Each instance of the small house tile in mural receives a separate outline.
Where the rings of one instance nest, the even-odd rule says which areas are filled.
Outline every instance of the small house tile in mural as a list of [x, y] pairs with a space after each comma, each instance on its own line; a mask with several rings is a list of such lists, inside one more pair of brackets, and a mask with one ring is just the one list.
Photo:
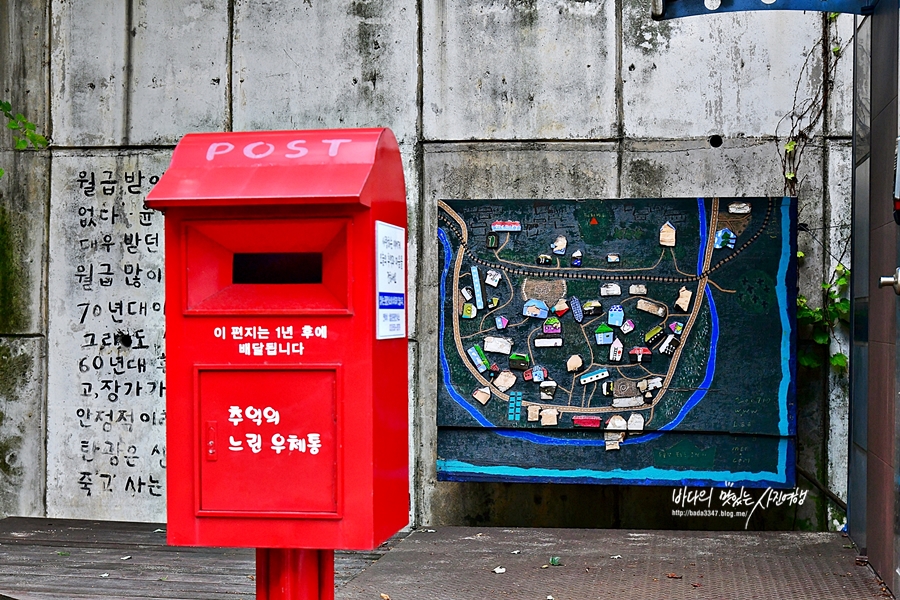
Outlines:
[[563, 338], [558, 335], [538, 334], [534, 339], [534, 346], [537, 348], [544, 348], [561, 347], [563, 344]]
[[594, 332], [596, 343], [599, 345], [613, 344], [613, 330], [607, 323], [601, 323], [596, 327]]
[[615, 338], [610, 346], [609, 357], [610, 362], [620, 362], [622, 358], [624, 349], [623, 343], [619, 338]]
[[629, 356], [632, 363], [641, 364], [646, 364], [651, 362], [652, 353], [650, 349], [646, 347], [633, 347], [629, 352]]
[[569, 297], [569, 305], [571, 309], [574, 320], [579, 323], [583, 322], [584, 315], [583, 308], [580, 301], [576, 296]]
[[679, 291], [679, 295], [677, 300], [675, 301], [675, 305], [683, 311], [687, 312], [692, 298], [693, 292], [682, 286]]
[[671, 222], [667, 221], [660, 227], [659, 234], [659, 242], [661, 246], [668, 247], [674, 247], [676, 244], [676, 230]]
[[618, 327], [622, 327], [624, 320], [624, 308], [620, 305], [614, 305], [610, 307], [607, 317], [607, 324], [611, 326]]
[[601, 429], [603, 417], [592, 415], [577, 415], [572, 418], [574, 427], [580, 427], [596, 429]]
[[540, 395], [540, 399], [544, 401], [551, 400], [554, 398], [558, 385], [555, 381], [546, 379], [540, 383], [539, 387]]
[[491, 230], [495, 232], [503, 231], [506, 232], [520, 232], [522, 229], [521, 223], [518, 221], [504, 220], [506, 221], [496, 220], [491, 225]]
[[661, 326], [655, 326], [646, 332], [644, 336], [644, 340], [645, 344], [652, 346], [663, 337], [664, 333], [664, 328]]
[[617, 296], [621, 295], [621, 288], [618, 284], [612, 283], [607, 283], [600, 286], [600, 293], [601, 297]]
[[734, 249], [737, 237], [732, 230], [727, 228], [716, 231], [714, 246], [717, 249], [721, 249], [726, 247], [730, 249]]
[[604, 368], [597, 368], [583, 375], [579, 379], [579, 383], [582, 385], [586, 385], [609, 377], [609, 373], [608, 369]]
[[554, 242], [550, 246], [553, 253], [559, 255], [563, 255], [566, 253], [567, 245], [567, 240], [565, 236], [558, 236]]
[[526, 355], [514, 353], [509, 356], [509, 365], [511, 369], [522, 370], [528, 369], [530, 366], [530, 358]]
[[549, 309], [546, 303], [538, 299], [530, 299], [524, 303], [522, 312], [523, 316], [536, 318], [539, 319], [546, 319], [549, 313]]
[[491, 397], [491, 392], [489, 387], [485, 386], [484, 387], [478, 388], [472, 393], [473, 398], [474, 398], [481, 404], [485, 406]]
[[509, 338], [493, 336], [488, 336], [484, 338], [484, 351], [486, 352], [499, 353], [508, 355], [512, 352], [513, 340]]
[[516, 375], [509, 370], [502, 370], [496, 377], [493, 384], [500, 392], [505, 392], [511, 388], [516, 382]]
[[660, 346], [659, 351], [663, 354], [669, 356], [673, 355], [677, 349], [680, 344], [680, 340], [673, 334], [669, 334]]
[[565, 315], [570, 309], [568, 302], [565, 298], [560, 298], [557, 302], [552, 309], [552, 313], [558, 317]]
[[664, 306], [645, 299], [640, 299], [637, 303], [637, 309], [654, 315], [661, 318], [665, 316], [666, 310]]
[[567, 359], [566, 366], [566, 370], [569, 372], [575, 372], [579, 370], [583, 365], [583, 358], [579, 355], [572, 355]]
[[479, 345], [476, 345], [468, 348], [467, 352], [474, 366], [475, 366], [479, 373], [482, 373], [488, 370], [490, 364]]
[[562, 327], [560, 320], [557, 316], [548, 316], [543, 323], [542, 330], [544, 334], [557, 334], [561, 333]]
[[595, 300], [587, 300], [583, 305], [583, 314], [586, 316], [597, 316], [602, 314], [603, 310], [602, 305], [599, 301]]

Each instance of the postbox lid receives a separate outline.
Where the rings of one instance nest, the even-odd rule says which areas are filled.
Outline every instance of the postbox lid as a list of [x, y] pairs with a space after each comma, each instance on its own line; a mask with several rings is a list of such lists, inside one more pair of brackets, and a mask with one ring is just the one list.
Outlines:
[[146, 205], [155, 209], [178, 207], [312, 204], [370, 204], [373, 198], [363, 190], [378, 163], [387, 163], [388, 171], [396, 169], [402, 178], [402, 165], [396, 140], [392, 132], [385, 128], [355, 129], [200, 133], [186, 134], [175, 148], [169, 167], [147, 196]]

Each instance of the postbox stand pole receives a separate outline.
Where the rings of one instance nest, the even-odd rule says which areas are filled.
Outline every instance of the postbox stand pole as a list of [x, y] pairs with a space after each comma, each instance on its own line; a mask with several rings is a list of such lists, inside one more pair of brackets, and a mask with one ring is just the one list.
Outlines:
[[258, 548], [256, 552], [256, 600], [334, 600], [334, 550], [314, 550]]

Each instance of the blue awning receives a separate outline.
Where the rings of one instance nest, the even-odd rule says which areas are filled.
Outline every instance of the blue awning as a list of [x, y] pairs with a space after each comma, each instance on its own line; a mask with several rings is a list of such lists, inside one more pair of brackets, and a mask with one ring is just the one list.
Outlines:
[[704, 15], [727, 12], [738, 12], [768, 10], [789, 10], [857, 14], [872, 14], [876, 0], [651, 0], [651, 17], [655, 20], [665, 20], [697, 15]]

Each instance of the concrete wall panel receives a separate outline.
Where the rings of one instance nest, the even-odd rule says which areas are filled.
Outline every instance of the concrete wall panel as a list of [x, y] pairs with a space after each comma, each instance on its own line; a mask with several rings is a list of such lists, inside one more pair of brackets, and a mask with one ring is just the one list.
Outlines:
[[507, 139], [601, 139], [614, 137], [617, 131], [616, 76], [616, 9], [614, 0], [447, 0], [423, 3], [423, 135], [426, 140]]
[[100, 3], [89, 0], [52, 0], [51, 102], [54, 142], [59, 145], [108, 145], [122, 143], [126, 136], [126, 24], [127, 2]]
[[810, 74], [803, 74], [804, 55], [821, 36], [821, 16], [817, 13], [783, 12], [767, 14], [753, 13], [732, 13], [656, 23], [650, 20], [648, 3], [642, 0], [625, 0], [623, 16], [623, 77], [624, 127], [626, 135], [633, 137], [677, 138], [704, 137], [715, 134], [727, 137], [754, 137], [775, 135], [778, 121], [794, 106], [794, 92], [800, 77], [799, 101], [809, 97], [815, 86], [809, 75], [821, 75], [821, 52], [813, 51]]
[[9, 515], [26, 516], [42, 516], [44, 512], [43, 504], [45, 475], [44, 446], [44, 416], [43, 412], [44, 390], [44, 339], [39, 337], [27, 338], [0, 338], [0, 517]]
[[173, 144], [185, 133], [195, 131], [218, 131], [226, 129], [228, 122], [226, 106], [228, 80], [227, 43], [229, 33], [227, 0], [133, 0], [131, 64], [131, 80], [129, 84], [129, 127], [128, 144]]
[[[47, 513], [49, 517], [152, 521], [165, 520], [165, 393], [164, 299], [162, 214], [144, 208], [143, 201], [152, 184], [169, 162], [169, 153], [71, 152], [54, 156], [50, 226], [50, 321], [48, 345], [48, 413], [47, 434], [48, 472]], [[96, 186], [92, 191], [84, 181], [94, 176]], [[102, 184], [113, 179], [117, 185]]]
[[413, 143], [416, 137], [417, 35], [416, 3], [411, 0], [343, 0], [336, 2], [290, 2], [237, 0], [235, 6], [233, 78], [235, 130], [361, 127], [390, 127], [401, 143]]
[[51, 61], [53, 88], [52, 100], [55, 143], [62, 146], [173, 143], [186, 132], [223, 129], [228, 121], [225, 106], [228, 73], [226, 59], [228, 20], [225, 0], [165, 1], [130, 0], [126, 2], [100, 3], [87, 0], [53, 1], [53, 39]]
[[[726, 139], [722, 146], [713, 149], [706, 140], [638, 141], [627, 143], [622, 166], [622, 197], [683, 197], [706, 196], [783, 196], [783, 185], [776, 147], [772, 141], [755, 139], [733, 140]], [[810, 173], [808, 185], [815, 185], [815, 175]]]
[[425, 162], [423, 180], [426, 199], [435, 202], [440, 199], [557, 198], [600, 198], [615, 197], [617, 181], [616, 172], [617, 156], [616, 145], [611, 143], [528, 143], [430, 144], [425, 147]]

